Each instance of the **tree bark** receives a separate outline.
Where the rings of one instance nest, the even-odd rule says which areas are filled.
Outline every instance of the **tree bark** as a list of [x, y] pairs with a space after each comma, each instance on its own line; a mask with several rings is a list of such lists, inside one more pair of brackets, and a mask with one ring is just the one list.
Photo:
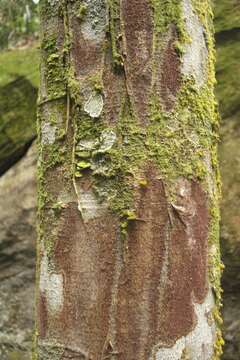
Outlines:
[[90, 359], [96, 360], [111, 359], [126, 360], [219, 359], [222, 345], [219, 310], [221, 303], [220, 275], [222, 267], [219, 252], [219, 179], [217, 158], [218, 120], [213, 90], [214, 82], [214, 47], [210, 1], [108, 0], [63, 1], [41, 0], [42, 42], [41, 86], [39, 102], [39, 224], [37, 292], [37, 327], [34, 357], [41, 360]]

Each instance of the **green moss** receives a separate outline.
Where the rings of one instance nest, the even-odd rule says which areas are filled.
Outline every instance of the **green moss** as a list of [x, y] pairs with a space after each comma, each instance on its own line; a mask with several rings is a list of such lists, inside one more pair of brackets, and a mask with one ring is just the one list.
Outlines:
[[151, 123], [148, 128], [147, 137], [147, 147], [158, 166], [161, 174], [168, 180], [173, 180], [183, 175], [189, 179], [196, 178], [202, 181], [206, 180], [207, 175], [209, 172], [204, 154], [207, 148], [210, 153], [212, 142], [216, 142], [217, 135], [213, 128], [217, 125], [217, 121], [213, 99], [213, 93], [207, 85], [198, 90], [193, 79], [189, 78], [184, 81], [178, 95], [178, 99], [176, 109], [172, 112], [167, 112], [163, 111], [157, 99], [152, 98], [151, 113]]
[[42, 52], [42, 56], [44, 57], [46, 64], [45, 70], [46, 72], [46, 77], [48, 92], [48, 99], [54, 99], [62, 97], [66, 95], [66, 78], [65, 73], [66, 75], [64, 60], [64, 52], [60, 53], [58, 50], [57, 40], [55, 35], [49, 36], [45, 34], [42, 40], [41, 46]]
[[79, 82], [76, 78], [75, 73], [72, 67], [71, 66], [68, 70], [67, 75], [67, 83], [68, 89], [71, 99], [72, 99], [76, 102], [74, 103], [81, 105], [82, 101], [81, 90]]
[[78, 4], [78, 8], [75, 12], [76, 15], [79, 20], [83, 20], [87, 12], [87, 6], [84, 4], [80, 4], [79, 6]]
[[155, 33], [162, 34], [166, 34], [169, 29], [170, 25], [175, 25], [177, 30], [178, 36], [180, 42], [188, 42], [190, 39], [188, 34], [186, 33], [184, 21], [182, 14], [182, 3], [178, 0], [164, 0], [166, 1], [151, 0], [154, 11], [154, 19]]
[[95, 74], [91, 75], [89, 79], [89, 83], [91, 84], [93, 89], [97, 92], [102, 92], [103, 88], [103, 86], [102, 73], [100, 72], [96, 72]]
[[109, 23], [111, 40], [112, 52], [113, 59], [115, 66], [119, 67], [119, 66], [123, 67], [123, 59], [120, 51], [120, 47], [119, 40], [121, 39], [122, 35], [120, 31], [120, 4], [119, 0], [108, 0], [109, 11], [110, 17]]

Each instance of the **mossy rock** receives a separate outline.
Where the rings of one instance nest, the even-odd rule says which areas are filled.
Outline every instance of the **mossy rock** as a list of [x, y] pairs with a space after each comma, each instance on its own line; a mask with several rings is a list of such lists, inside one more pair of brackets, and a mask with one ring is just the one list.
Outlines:
[[36, 46], [30, 49], [7, 51], [0, 53], [0, 174], [4, 173], [12, 165], [24, 154], [34, 138], [36, 137], [36, 112], [37, 90], [39, 80], [38, 69], [39, 55]]
[[32, 46], [28, 48], [11, 50], [5, 51], [0, 52], [0, 87], [4, 86], [13, 81], [20, 76], [24, 77], [30, 81], [35, 88], [37, 88], [39, 84], [39, 50], [37, 44], [33, 44]]

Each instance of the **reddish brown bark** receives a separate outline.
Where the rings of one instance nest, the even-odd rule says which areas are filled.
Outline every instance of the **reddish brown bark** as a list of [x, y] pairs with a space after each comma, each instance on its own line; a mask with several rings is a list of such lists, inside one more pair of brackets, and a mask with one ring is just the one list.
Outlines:
[[[52, 360], [50, 351], [44, 342], [55, 344], [59, 352], [57, 359], [84, 359], [153, 360], [157, 349], [173, 350], [171, 357], [175, 356], [174, 346], [198, 327], [207, 323], [206, 313], [199, 321], [196, 307], [203, 305], [210, 290], [207, 268], [210, 219], [210, 190], [194, 174], [190, 176], [184, 167], [192, 169], [191, 157], [197, 147], [190, 145], [189, 137], [194, 138], [200, 148], [199, 134], [187, 124], [181, 124], [181, 108], [175, 111], [181, 82], [181, 59], [176, 49], [177, 33], [176, 24], [169, 24], [164, 34], [156, 34], [163, 41], [153, 52], [155, 31], [152, 2], [145, 0], [123, 0], [121, 4], [119, 17], [113, 24], [121, 34], [109, 34], [109, 18], [111, 11], [105, 7], [105, 2], [98, 2], [93, 14], [94, 2], [86, 2], [88, 10], [85, 19], [79, 19], [75, 3], [69, 2], [67, 9], [67, 24], [71, 42], [63, 69], [70, 78], [66, 85], [67, 100], [61, 102], [64, 111], [59, 111], [57, 119], [51, 126], [66, 131], [61, 139], [54, 139], [57, 150], [42, 144], [42, 159], [47, 162], [59, 153], [64, 155], [44, 172], [43, 184], [50, 197], [41, 210], [43, 233], [41, 241], [42, 258], [45, 262], [40, 278], [44, 286], [39, 295], [39, 343], [48, 355], [40, 355], [40, 360]], [[167, 134], [181, 130], [188, 148], [172, 147], [177, 151], [186, 153], [186, 159], [175, 156], [183, 162], [175, 165], [171, 152], [171, 142], [163, 137], [161, 129]], [[203, 336], [199, 347], [190, 342], [189, 348], [199, 352], [196, 356], [209, 360], [212, 353], [213, 340], [207, 354], [208, 341]], [[163, 109], [156, 118], [151, 118], [151, 107], [150, 94], [157, 98], [156, 105]], [[47, 103], [42, 121], [49, 121], [50, 116], [55, 110]], [[177, 169], [176, 174], [170, 174], [163, 163], [162, 155], [170, 157], [164, 160]], [[114, 42], [115, 40], [123, 62], [116, 64]], [[103, 140], [104, 130], [111, 138]], [[154, 136], [148, 134], [153, 132], [151, 126], [156, 126]], [[209, 324], [208, 333], [216, 331]], [[50, 236], [50, 251], [46, 246]], [[60, 43], [57, 52], [63, 51]]]

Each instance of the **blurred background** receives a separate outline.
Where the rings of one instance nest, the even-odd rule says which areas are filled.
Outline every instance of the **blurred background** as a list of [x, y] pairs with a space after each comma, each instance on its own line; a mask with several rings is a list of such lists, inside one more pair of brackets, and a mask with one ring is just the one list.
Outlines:
[[[38, 0], [0, 0], [0, 7], [0, 360], [29, 360], [31, 356], [32, 338], [34, 322], [34, 303], [36, 220], [36, 106], [39, 80], [38, 30], [39, 26], [38, 11]], [[216, 93], [222, 118], [221, 129], [221, 141], [219, 147], [219, 155], [223, 186], [221, 233], [222, 256], [226, 267], [223, 277], [224, 324], [225, 350], [222, 360], [240, 360], [240, 185], [240, 62], [240, 0], [217, 0], [214, 7], [217, 57], [216, 72], [217, 80]]]

